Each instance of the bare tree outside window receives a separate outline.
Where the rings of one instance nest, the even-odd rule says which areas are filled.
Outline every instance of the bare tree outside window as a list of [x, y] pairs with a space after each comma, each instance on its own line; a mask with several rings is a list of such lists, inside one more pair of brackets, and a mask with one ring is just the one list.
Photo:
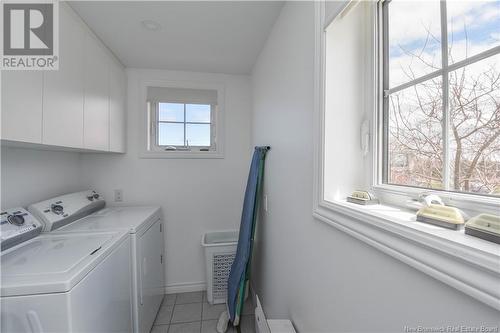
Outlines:
[[442, 3], [438, 1], [418, 1], [413, 2], [393, 0], [386, 4], [385, 16], [387, 30], [385, 62], [388, 66], [384, 79], [386, 130], [386, 182], [392, 184], [500, 196], [500, 1], [457, 1]]

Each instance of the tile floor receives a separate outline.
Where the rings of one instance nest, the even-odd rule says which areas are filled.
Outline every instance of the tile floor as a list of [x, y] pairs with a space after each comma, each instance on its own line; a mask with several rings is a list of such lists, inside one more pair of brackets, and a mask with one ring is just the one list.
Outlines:
[[[206, 301], [206, 292], [190, 292], [188, 293], [172, 294], [166, 295], [155, 320], [151, 333], [216, 333], [216, 326], [220, 313], [226, 309], [225, 304], [211, 305]], [[248, 299], [244, 306], [239, 329], [240, 333], [255, 333], [254, 322], [253, 307]], [[227, 333], [235, 333], [239, 331], [233, 327], [228, 327]]]

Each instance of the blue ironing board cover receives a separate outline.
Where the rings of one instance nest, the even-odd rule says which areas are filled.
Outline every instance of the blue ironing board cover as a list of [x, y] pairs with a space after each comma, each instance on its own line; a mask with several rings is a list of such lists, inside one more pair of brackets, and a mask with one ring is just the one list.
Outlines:
[[235, 325], [238, 325], [244, 297], [252, 252], [253, 239], [257, 214], [260, 185], [263, 176], [264, 160], [269, 147], [255, 147], [248, 178], [247, 183], [239, 232], [239, 236], [236, 256], [232, 265], [228, 281], [227, 305], [231, 322]]

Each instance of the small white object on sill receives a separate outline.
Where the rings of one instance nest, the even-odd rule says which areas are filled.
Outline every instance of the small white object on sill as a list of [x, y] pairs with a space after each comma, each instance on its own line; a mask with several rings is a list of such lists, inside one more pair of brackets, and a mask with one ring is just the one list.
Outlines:
[[476, 216], [468, 221], [465, 226], [465, 233], [469, 235], [500, 244], [500, 216], [496, 215], [488, 214], [481, 214]]
[[425, 207], [421, 208], [417, 213], [417, 221], [425, 223], [431, 224], [450, 229], [454, 230], [458, 230], [464, 225], [465, 221], [462, 213], [457, 208], [438, 204], [430, 204]]
[[347, 201], [351, 203], [354, 203], [360, 205], [371, 205], [378, 204], [380, 203], [377, 197], [372, 193], [367, 191], [359, 190], [355, 190], [351, 195], [347, 197]]
[[437, 195], [433, 194], [428, 194], [430, 195], [425, 195], [423, 198], [423, 200], [426, 206], [430, 206], [431, 204], [435, 204], [444, 206], [444, 203], [442, 199]]
[[191, 151], [191, 148], [189, 147], [181, 147], [171, 146], [167, 146], [165, 149], [165, 151]]

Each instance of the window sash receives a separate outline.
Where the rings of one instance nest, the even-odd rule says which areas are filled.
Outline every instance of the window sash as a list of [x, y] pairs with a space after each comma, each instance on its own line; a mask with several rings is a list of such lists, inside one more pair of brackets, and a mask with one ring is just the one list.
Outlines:
[[[500, 54], [500, 46], [496, 46], [460, 61], [452, 64], [448, 64], [448, 44], [447, 9], [445, 0], [440, 1], [441, 51], [442, 68], [404, 83], [392, 88], [389, 87], [389, 38], [388, 10], [391, 0], [381, 1], [382, 20], [381, 24], [382, 26], [379, 44], [382, 48], [382, 63], [381, 65], [382, 85], [380, 93], [382, 97], [382, 175], [381, 179], [383, 184], [406, 187], [425, 189], [435, 191], [450, 191], [473, 195], [488, 196], [496, 196], [480, 193], [453, 191], [450, 185], [450, 150], [449, 146], [450, 138], [449, 127], [450, 123], [449, 96], [449, 73], [480, 61], [495, 55]], [[442, 79], [442, 85], [441, 87], [443, 99], [442, 104], [443, 119], [442, 123], [443, 149], [443, 168], [442, 175], [443, 189], [436, 189], [400, 184], [390, 183], [388, 177], [389, 171], [389, 98], [392, 94], [440, 76]]]
[[[167, 147], [186, 148], [188, 147], [186, 144], [186, 131], [187, 125], [193, 124], [210, 125], [210, 145], [206, 146], [204, 145], [202, 146], [190, 145], [189, 144], [189, 148], [202, 149], [207, 148], [211, 151], [215, 151], [215, 144], [216, 140], [215, 133], [215, 112], [216, 108], [214, 104], [210, 104], [210, 122], [194, 122], [186, 121], [186, 104], [201, 104], [199, 103], [175, 103], [178, 104], [183, 104], [183, 115], [184, 121], [163, 121], [159, 120], [159, 103], [174, 103], [175, 102], [162, 101], [151, 102], [153, 119], [151, 119], [151, 136], [152, 134], [151, 142], [154, 142], [154, 146], [159, 150], [163, 150]], [[159, 125], [162, 123], [183, 124], [183, 139], [184, 145], [160, 145], [159, 140]]]

